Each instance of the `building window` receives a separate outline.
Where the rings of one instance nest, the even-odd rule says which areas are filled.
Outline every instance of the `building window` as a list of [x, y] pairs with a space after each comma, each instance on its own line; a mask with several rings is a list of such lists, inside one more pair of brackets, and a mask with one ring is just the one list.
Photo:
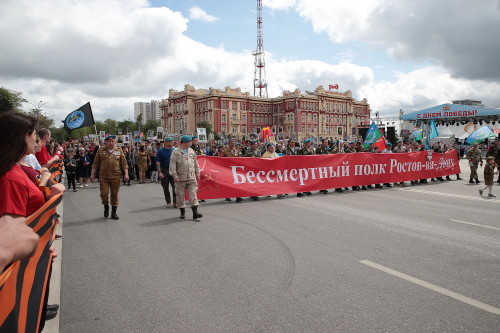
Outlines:
[[316, 123], [317, 121], [317, 115], [313, 115], [313, 122]]
[[305, 130], [305, 125], [302, 125], [302, 131], [304, 134]]
[[245, 123], [246, 123], [246, 114], [244, 114], [240, 117], [242, 118], [242, 122]]
[[236, 133], [237, 131], [236, 127], [232, 127], [232, 133]]
[[307, 121], [310, 122], [311, 122], [311, 114], [308, 114]]
[[318, 126], [314, 125], [313, 130], [313, 132], [316, 132], [317, 131], [317, 127]]
[[233, 110], [237, 110], [237, 102], [232, 102], [232, 106]]
[[242, 133], [246, 133], [246, 127], [244, 124], [242, 127]]
[[254, 104], [251, 104], [251, 111], [254, 111], [255, 107], [254, 109]]
[[221, 120], [222, 122], [226, 122], [226, 114], [222, 114], [221, 116]]
[[237, 120], [236, 116], [237, 115], [233, 113], [232, 116], [232, 120], [235, 121]]
[[308, 128], [308, 132], [311, 132], [311, 125], [308, 125], [307, 128]]
[[302, 122], [305, 122], [305, 115], [306, 114], [302, 113]]

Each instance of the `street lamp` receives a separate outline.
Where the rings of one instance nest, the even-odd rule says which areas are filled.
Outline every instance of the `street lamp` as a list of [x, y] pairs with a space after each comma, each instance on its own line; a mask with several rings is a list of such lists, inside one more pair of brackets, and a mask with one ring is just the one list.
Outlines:
[[39, 118], [42, 106], [49, 103], [50, 102], [46, 102], [40, 101], [37, 106], [29, 102], [28, 103], [32, 105], [35, 109], [33, 110], [36, 112], [37, 124], [37, 131], [39, 131]]

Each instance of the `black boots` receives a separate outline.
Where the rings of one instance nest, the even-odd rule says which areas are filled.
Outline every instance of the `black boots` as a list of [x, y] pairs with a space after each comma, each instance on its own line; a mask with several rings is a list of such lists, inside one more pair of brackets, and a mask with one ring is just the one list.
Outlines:
[[198, 206], [193, 206], [191, 207], [193, 214], [193, 219], [198, 219], [203, 217], [203, 215], [199, 213], [197, 209], [198, 209]]
[[106, 217], [106, 219], [109, 215], [109, 205], [104, 205], [104, 217]]
[[[203, 215], [198, 212], [198, 206], [191, 206], [191, 207], [193, 214], [193, 219], [198, 219], [203, 217]], [[181, 219], [185, 219], [185, 208], [180, 208], [181, 215], [180, 216]]]
[[113, 206], [112, 205], [112, 209], [111, 218], [115, 220], [118, 220], [119, 218], [116, 212], [117, 211], [117, 207]]

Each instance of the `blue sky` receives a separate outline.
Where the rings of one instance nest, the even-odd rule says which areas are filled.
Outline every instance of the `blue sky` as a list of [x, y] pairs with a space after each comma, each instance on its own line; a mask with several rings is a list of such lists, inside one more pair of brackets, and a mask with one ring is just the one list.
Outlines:
[[[167, 98], [169, 89], [181, 90], [187, 83], [199, 88], [241, 87], [243, 91], [253, 92], [253, 58], [251, 53], [256, 47], [256, 1], [144, 0], [87, 0], [83, 2], [50, 0], [3, 0], [0, 4], [0, 11], [5, 14], [0, 24], [2, 48], [0, 52], [0, 85], [23, 93], [30, 102], [48, 101], [44, 111], [59, 121], [76, 108], [90, 100], [96, 120], [133, 118], [133, 102]], [[348, 2], [316, 0], [263, 0], [263, 26], [267, 79], [270, 97], [281, 95], [284, 90], [314, 90], [318, 85], [339, 84], [341, 91], [351, 90], [356, 100], [367, 98], [373, 110], [384, 116], [396, 115], [401, 108], [407, 113], [460, 99], [470, 98], [482, 100], [488, 107], [500, 107], [500, 44], [493, 32], [500, 31], [500, 1], [432, 0], [409, 1], [376, 0], [352, 0]]]

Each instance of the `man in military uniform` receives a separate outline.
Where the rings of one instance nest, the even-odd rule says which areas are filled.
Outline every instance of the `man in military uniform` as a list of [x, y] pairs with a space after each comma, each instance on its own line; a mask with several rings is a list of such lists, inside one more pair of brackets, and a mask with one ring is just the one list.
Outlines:
[[479, 164], [482, 166], [483, 162], [482, 161], [482, 154], [480, 149], [478, 149], [478, 144], [477, 142], [473, 144], [473, 147], [468, 150], [466, 157], [469, 161], [470, 168], [471, 172], [469, 183], [474, 183], [474, 178], [477, 185], [481, 182], [478, 179], [477, 169]]
[[197, 156], [205, 156], [205, 153], [203, 149], [202, 150], [198, 143], [198, 137], [196, 136], [192, 136], [192, 141], [191, 150], [192, 148], [195, 152]]
[[[234, 139], [230, 139], [226, 148], [222, 153], [220, 157], [238, 157], [239, 155], [238, 151], [235, 146], [235, 141]], [[236, 202], [240, 202], [244, 200], [243, 199], [239, 197], [237, 199], [236, 197]], [[226, 198], [225, 201], [231, 201], [231, 198]]]
[[[495, 139], [491, 144], [488, 150], [486, 155], [487, 157], [491, 156], [495, 158], [494, 159], [498, 169], [500, 171], [500, 138], [495, 138]], [[500, 183], [500, 173], [499, 171], [499, 175], [497, 182]]]
[[355, 148], [356, 143], [354, 141], [350, 141], [349, 143], [349, 147], [347, 147], [344, 151], [344, 153], [356, 153], [356, 146]]
[[[350, 141], [348, 147], [344, 149], [344, 153], [357, 153], [356, 146], [356, 142], [354, 141]], [[353, 190], [359, 191], [361, 188], [358, 186], [353, 186], [352, 189]], [[362, 186], [363, 190], [365, 190], [367, 189], [364, 185]], [[347, 186], [345, 189], [348, 190]], [[371, 185], [368, 186], [371, 187]]]
[[[327, 139], [323, 139], [320, 147], [317, 148], [315, 152], [316, 152], [317, 155], [330, 154], [331, 150], [331, 149], [329, 146], [329, 140]], [[320, 190], [319, 192], [323, 194], [329, 193], [328, 192], [328, 190], [324, 189], [326, 190]]]
[[185, 194], [187, 189], [189, 200], [193, 214], [193, 219], [197, 219], [204, 216], [198, 212], [198, 201], [197, 197], [198, 185], [197, 183], [200, 178], [200, 170], [195, 151], [190, 147], [192, 142], [192, 137], [188, 135], [181, 136], [181, 138], [179, 147], [172, 152], [170, 159], [169, 173], [174, 178], [175, 184], [176, 204], [181, 213], [180, 218], [185, 219]]
[[[312, 143], [310, 139], [305, 139], [302, 148], [298, 151], [297, 155], [314, 155], [314, 150], [312, 147]], [[302, 193], [297, 193], [297, 196], [300, 197], [304, 195], [311, 195], [311, 192], [304, 192]]]
[[245, 157], [258, 157], [258, 158], [262, 157], [262, 153], [261, 152], [258, 148], [258, 141], [252, 141], [250, 147], [251, 148], [247, 150], [244, 156]]
[[[250, 147], [251, 148], [247, 150], [244, 156], [245, 157], [254, 157], [261, 158], [262, 156], [262, 154], [258, 146], [258, 141], [252, 141]], [[260, 197], [256, 196], [249, 197], [256, 201], [260, 199], [258, 198]]]
[[109, 217], [109, 194], [111, 191], [111, 202], [112, 208], [111, 219], [118, 220], [119, 218], [116, 212], [119, 203], [118, 194], [120, 186], [122, 170], [124, 174], [123, 178], [125, 182], [129, 182], [128, 167], [124, 152], [123, 152], [121, 148], [115, 146], [116, 143], [114, 135], [108, 135], [105, 140], [105, 145], [99, 148], [92, 166], [90, 180], [94, 183], [96, 170], [99, 170], [101, 200], [104, 207], [104, 217]]

